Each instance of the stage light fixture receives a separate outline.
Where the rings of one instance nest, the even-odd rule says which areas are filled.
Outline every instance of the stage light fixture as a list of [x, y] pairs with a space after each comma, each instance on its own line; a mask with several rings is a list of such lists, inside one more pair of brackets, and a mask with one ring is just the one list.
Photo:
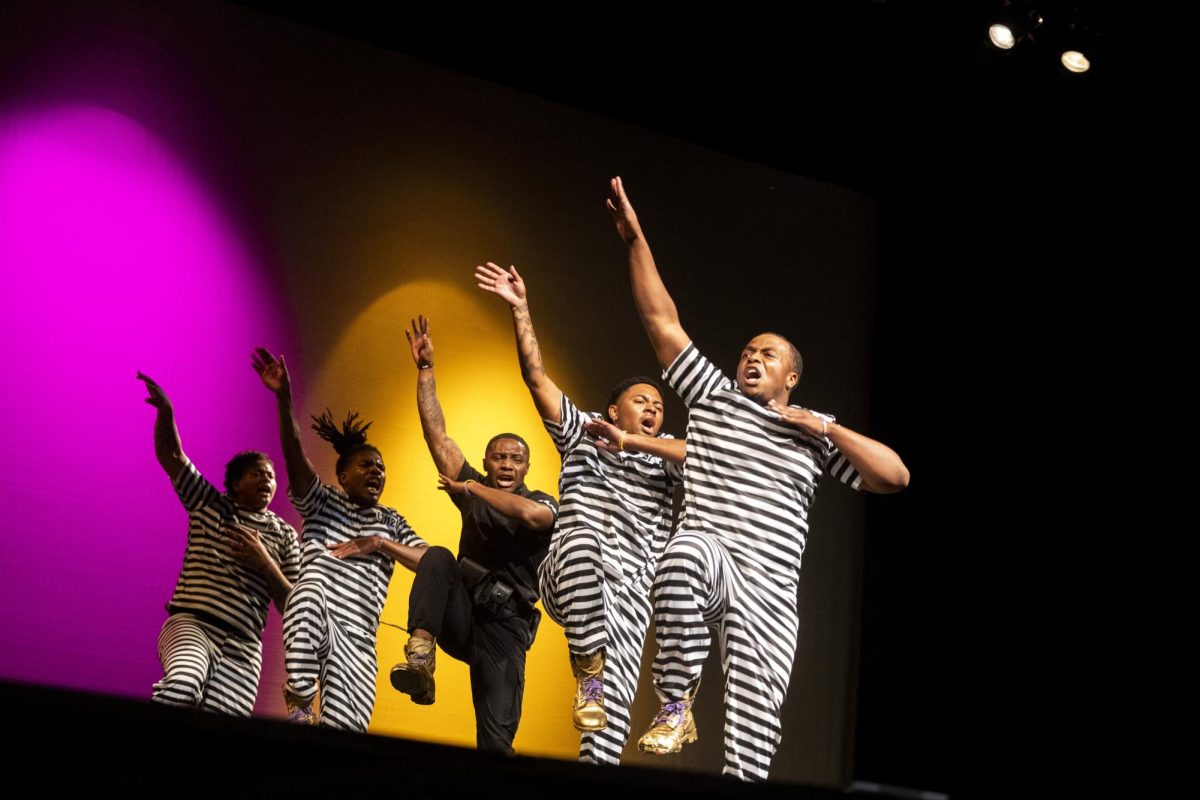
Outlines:
[[1031, 0], [1001, 0], [988, 29], [988, 37], [993, 47], [1003, 52], [1019, 49], [1040, 61], [1048, 61], [1054, 57], [1069, 74], [1080, 74], [1088, 72], [1101, 56], [1102, 39], [1093, 18], [1078, 6], [1054, 0]]
[[989, 41], [999, 50], [1009, 51], [1024, 40], [1032, 38], [1033, 32], [1043, 24], [1043, 16], [1028, 0], [1003, 0], [1000, 8], [993, 16], [993, 21], [988, 30]]
[[1066, 69], [1073, 73], [1080, 74], [1086, 72], [1090, 69], [1090, 61], [1082, 52], [1075, 50], [1066, 50], [1061, 55], [1060, 61]]
[[1002, 23], [995, 23], [990, 26], [988, 30], [989, 38], [993, 45], [1000, 49], [1005, 50], [1011, 49], [1016, 44], [1016, 39], [1010, 27]]
[[1075, 6], [1068, 11], [1067, 23], [1063, 26], [1060, 39], [1056, 42], [1062, 66], [1070, 73], [1081, 74], [1090, 70], [1093, 59], [1097, 58], [1101, 49], [1101, 38], [1096, 24]]

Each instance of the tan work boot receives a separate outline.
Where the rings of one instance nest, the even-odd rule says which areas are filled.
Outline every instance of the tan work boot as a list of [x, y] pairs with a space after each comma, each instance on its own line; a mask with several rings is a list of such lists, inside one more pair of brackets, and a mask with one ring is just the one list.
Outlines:
[[316, 701], [316, 695], [306, 703], [291, 691], [286, 680], [282, 686], [283, 695], [288, 714], [287, 718], [289, 722], [311, 725], [319, 725], [319, 717], [312, 707]]
[[639, 751], [661, 755], [679, 753], [684, 744], [695, 742], [698, 738], [697, 730], [691, 709], [692, 699], [665, 703], [656, 716], [647, 732], [639, 740], [638, 745]]
[[606, 728], [607, 720], [603, 697], [603, 670], [606, 656], [602, 650], [593, 654], [584, 656], [572, 655], [570, 659], [573, 674], [577, 681], [577, 691], [575, 696], [572, 720], [576, 729], [583, 732], [596, 731]]
[[435, 698], [435, 685], [434, 678], [436, 647], [435, 640], [411, 635], [404, 649], [406, 661], [393, 666], [390, 675], [391, 683], [396, 690], [409, 695], [414, 703], [424, 705], [434, 704]]

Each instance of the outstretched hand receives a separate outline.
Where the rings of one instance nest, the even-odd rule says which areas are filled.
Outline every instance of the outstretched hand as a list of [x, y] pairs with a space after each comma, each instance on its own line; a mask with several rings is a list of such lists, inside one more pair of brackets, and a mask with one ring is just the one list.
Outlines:
[[376, 535], [355, 537], [345, 542], [335, 544], [331, 543], [327, 545], [330, 555], [339, 559], [346, 559], [352, 557], [369, 555], [377, 552], [381, 549], [382, 537]]
[[171, 402], [161, 387], [152, 379], [139, 371], [137, 374], [137, 379], [143, 381], [150, 395], [144, 401], [157, 409], [171, 410]]
[[767, 402], [766, 407], [779, 415], [782, 422], [787, 425], [798, 429], [817, 437], [825, 437], [829, 426], [826, 420], [818, 415], [806, 409], [782, 405], [772, 399]]
[[458, 481], [444, 474], [439, 473], [438, 480], [439, 484], [438, 489], [446, 492], [451, 495], [455, 495], [470, 494], [466, 481]]
[[290, 380], [284, 359], [282, 355], [277, 359], [266, 348], [257, 347], [252, 355], [252, 363], [254, 368], [267, 388], [277, 395], [290, 394]]
[[593, 437], [596, 447], [614, 453], [621, 452], [624, 448], [625, 432], [607, 420], [596, 417], [585, 423], [584, 428], [587, 434]]
[[433, 365], [434, 348], [429, 333], [429, 320], [420, 314], [417, 319], [411, 321], [411, 331], [406, 330], [405, 334], [410, 346], [411, 352], [414, 362], [418, 368], [429, 367]]
[[612, 216], [618, 232], [622, 239], [629, 245], [641, 235], [640, 227], [635, 213], [623, 187], [622, 179], [618, 176], [611, 179], [611, 197], [607, 199], [606, 204], [609, 211]]
[[515, 266], [510, 266], [508, 270], [503, 269], [493, 262], [487, 262], [485, 266], [476, 266], [475, 277], [479, 288], [497, 294], [512, 306], [519, 306], [527, 301], [527, 294], [525, 285]]

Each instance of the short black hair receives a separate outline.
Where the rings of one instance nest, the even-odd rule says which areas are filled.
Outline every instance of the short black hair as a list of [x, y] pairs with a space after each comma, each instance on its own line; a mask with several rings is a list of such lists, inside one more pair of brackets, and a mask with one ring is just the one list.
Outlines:
[[511, 439], [520, 443], [525, 449], [527, 454], [531, 452], [529, 445], [525, 439], [519, 435], [509, 432], [496, 434], [488, 441], [485, 447], [485, 454], [495, 442], [501, 439]]
[[273, 466], [273, 462], [267, 454], [260, 451], [250, 450], [237, 453], [225, 466], [224, 485], [226, 493], [232, 494], [236, 483], [240, 480], [249, 468], [260, 461], [264, 461]]
[[786, 344], [791, 357], [792, 363], [791, 371], [796, 372], [798, 377], [797, 384], [798, 386], [799, 377], [802, 373], [803, 367], [803, 359], [797, 347], [786, 337], [774, 332], [768, 331], [758, 335], [770, 335], [780, 339]]
[[623, 380], [614, 386], [611, 390], [605, 406], [606, 414], [608, 407], [617, 404], [624, 393], [630, 388], [636, 385], [645, 384], [650, 385], [657, 389], [660, 395], [662, 394], [662, 388], [658, 381], [651, 377], [638, 375], [630, 377]]

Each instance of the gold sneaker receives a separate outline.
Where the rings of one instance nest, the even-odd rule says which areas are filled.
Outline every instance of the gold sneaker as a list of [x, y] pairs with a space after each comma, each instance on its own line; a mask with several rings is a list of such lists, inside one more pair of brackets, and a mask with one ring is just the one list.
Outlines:
[[316, 695], [306, 702], [293, 693], [285, 680], [282, 686], [283, 694], [288, 714], [287, 718], [289, 722], [311, 725], [319, 725], [319, 715], [315, 712], [313, 707], [317, 699]]
[[391, 683], [396, 690], [409, 695], [414, 703], [424, 705], [434, 704], [435, 698], [435, 685], [434, 678], [436, 647], [434, 640], [411, 635], [404, 648], [406, 661], [393, 666], [390, 675]]
[[607, 721], [603, 697], [603, 669], [606, 657], [602, 650], [596, 653], [585, 656], [572, 655], [570, 660], [573, 674], [577, 681], [577, 689], [574, 701], [572, 720], [575, 728], [583, 732], [596, 731], [606, 728]]
[[654, 719], [649, 730], [638, 740], [638, 749], [643, 752], [662, 755], [680, 752], [683, 745], [697, 741], [698, 735], [691, 709], [692, 700], [684, 700], [664, 704]]

